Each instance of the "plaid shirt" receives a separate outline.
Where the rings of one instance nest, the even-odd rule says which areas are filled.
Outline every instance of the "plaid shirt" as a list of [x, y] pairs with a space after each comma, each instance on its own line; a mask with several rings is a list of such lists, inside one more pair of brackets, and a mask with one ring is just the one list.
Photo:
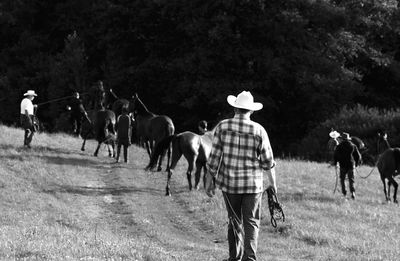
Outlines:
[[236, 114], [233, 118], [221, 121], [216, 127], [210, 157], [207, 164], [208, 170], [212, 176], [216, 177], [216, 184], [223, 192], [234, 194], [258, 193], [263, 191], [263, 171], [273, 168], [275, 164], [273, 157], [273, 153], [267, 133], [261, 125], [240, 114]]

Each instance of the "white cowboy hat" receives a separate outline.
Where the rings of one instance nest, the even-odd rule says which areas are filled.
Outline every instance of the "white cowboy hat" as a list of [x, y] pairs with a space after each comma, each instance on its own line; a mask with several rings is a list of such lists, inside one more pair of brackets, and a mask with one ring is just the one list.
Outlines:
[[37, 96], [37, 95], [34, 90], [29, 90], [23, 95], [26, 96]]
[[254, 99], [250, 92], [246, 91], [243, 91], [236, 97], [232, 95], [227, 96], [227, 102], [232, 106], [236, 108], [238, 108], [250, 110], [255, 111], [259, 110], [263, 108], [263, 104], [256, 102], [254, 102]]
[[336, 131], [331, 131], [329, 134], [330, 137], [332, 138], [336, 138], [340, 137], [340, 134]]

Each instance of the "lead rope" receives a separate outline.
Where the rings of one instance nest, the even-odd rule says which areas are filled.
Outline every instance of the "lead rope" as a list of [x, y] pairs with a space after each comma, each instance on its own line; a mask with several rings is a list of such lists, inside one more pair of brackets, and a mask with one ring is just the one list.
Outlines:
[[335, 165], [335, 177], [336, 175], [335, 185], [334, 189], [333, 194], [335, 194], [337, 188], [338, 182], [338, 174], [337, 165]]
[[282, 206], [279, 202], [275, 190], [272, 186], [270, 186], [264, 191], [264, 193], [262, 194], [267, 193], [268, 199], [268, 205], [270, 213], [272, 226], [275, 228], [277, 227], [277, 220], [282, 220], [283, 223], [285, 220], [285, 215], [283, 211]]
[[243, 229], [243, 225], [240, 220], [233, 208], [229, 200], [227, 195], [224, 193], [222, 193], [231, 211], [232, 214], [233, 212], [233, 216], [231, 215], [229, 215], [229, 223], [231, 226], [234, 233], [235, 239], [239, 242], [243, 242], [243, 236], [244, 232]]

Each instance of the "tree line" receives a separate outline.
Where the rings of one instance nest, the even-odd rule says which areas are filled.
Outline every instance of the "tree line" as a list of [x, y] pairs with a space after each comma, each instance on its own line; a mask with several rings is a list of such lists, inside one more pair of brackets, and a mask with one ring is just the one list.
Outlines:
[[[101, 80], [119, 96], [127, 98], [137, 93], [153, 113], [169, 115], [174, 121], [177, 131], [194, 130], [198, 121], [204, 119], [212, 125], [233, 113], [226, 102], [226, 96], [248, 89], [265, 108], [253, 116], [270, 134], [273, 147], [277, 154], [286, 153], [317, 127], [344, 108], [360, 105], [380, 109], [395, 109], [400, 96], [400, 55], [399, 42], [400, 14], [397, 1], [387, 0], [208, 0], [3, 0], [0, 4], [0, 89], [3, 97], [0, 103], [1, 121], [8, 124], [19, 122], [19, 101], [26, 89], [34, 89], [39, 94], [36, 103], [71, 95], [72, 89], [85, 93], [97, 80]], [[65, 104], [57, 102], [38, 108], [38, 115], [51, 132], [57, 118], [63, 111]]]

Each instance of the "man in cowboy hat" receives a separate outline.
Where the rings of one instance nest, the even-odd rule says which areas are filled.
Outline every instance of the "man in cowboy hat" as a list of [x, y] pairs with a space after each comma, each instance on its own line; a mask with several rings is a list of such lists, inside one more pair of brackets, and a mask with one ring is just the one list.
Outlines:
[[342, 137], [343, 141], [336, 147], [334, 154], [334, 163], [335, 167], [339, 162], [340, 172], [340, 181], [343, 195], [346, 196], [347, 193], [345, 183], [346, 176], [348, 176], [349, 182], [349, 187], [351, 194], [351, 198], [355, 200], [355, 191], [354, 182], [355, 184], [354, 175], [354, 170], [361, 162], [361, 155], [356, 145], [351, 142], [351, 136], [347, 133], [342, 133], [341, 137]]
[[29, 90], [24, 94], [24, 98], [21, 102], [20, 107], [20, 117], [21, 125], [25, 131], [24, 138], [24, 146], [30, 148], [30, 144], [32, 140], [35, 131], [34, 120], [35, 122], [34, 116], [34, 112], [37, 105], [33, 105], [32, 101], [37, 95], [34, 90]]
[[228, 232], [229, 254], [229, 260], [257, 260], [256, 254], [261, 214], [261, 200], [267, 178], [277, 192], [274, 167], [275, 163], [272, 150], [267, 132], [261, 125], [251, 120], [250, 117], [253, 112], [262, 109], [263, 105], [254, 101], [253, 97], [250, 92], [244, 91], [237, 96], [229, 95], [226, 100], [234, 109], [235, 114], [233, 118], [221, 121], [216, 127], [210, 156], [207, 164], [206, 187], [206, 194], [211, 197], [215, 194], [214, 179], [216, 184], [222, 191], [229, 219]]
[[327, 159], [331, 164], [333, 160], [333, 155], [336, 148], [339, 144], [340, 143], [339, 141], [340, 133], [335, 130], [331, 130], [331, 131], [329, 134], [330, 138], [327, 145]]
[[208, 131], [207, 126], [208, 128], [208, 124], [207, 121], [203, 120], [201, 120], [198, 124], [198, 131], [199, 135], [203, 135]]

